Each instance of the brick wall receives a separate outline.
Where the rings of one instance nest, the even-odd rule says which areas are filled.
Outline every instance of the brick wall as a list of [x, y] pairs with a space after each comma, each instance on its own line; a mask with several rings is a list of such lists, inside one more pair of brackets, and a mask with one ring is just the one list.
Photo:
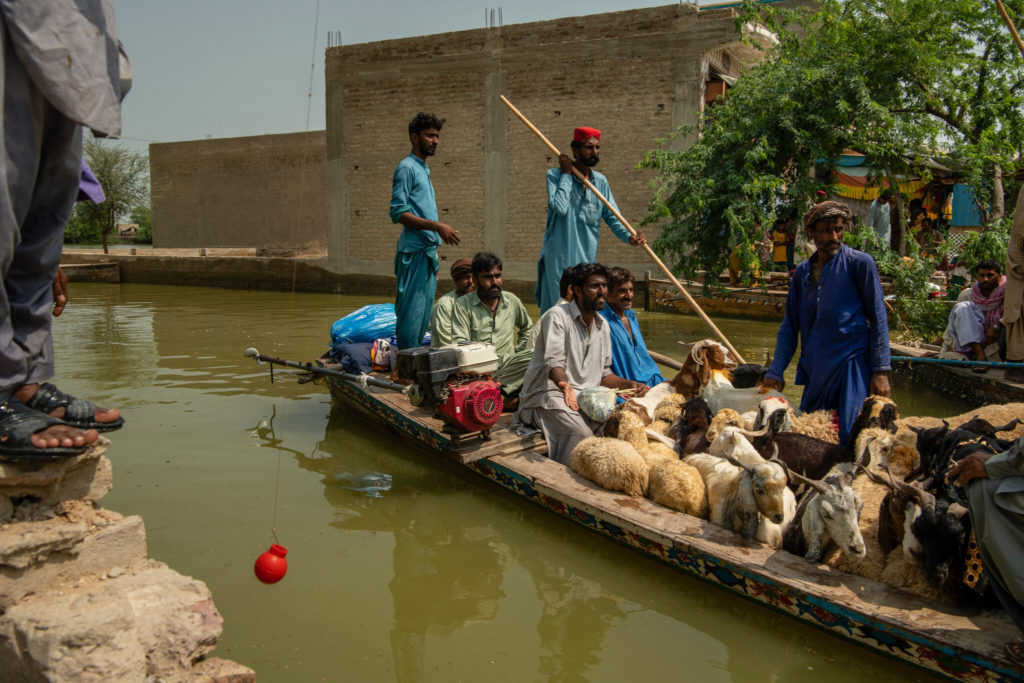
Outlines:
[[[600, 171], [607, 176], [621, 212], [635, 226], [646, 213], [651, 196], [651, 173], [635, 168], [646, 152], [678, 126], [694, 122], [702, 102], [708, 62], [720, 64], [725, 53], [737, 70], [757, 53], [742, 44], [735, 30], [732, 10], [699, 11], [687, 4], [329, 48], [326, 61], [327, 107], [328, 267], [335, 271], [384, 275], [392, 273], [395, 243], [400, 229], [388, 217], [392, 173], [397, 162], [410, 151], [406, 125], [417, 111], [428, 111], [446, 119], [436, 155], [429, 160], [441, 220], [461, 231], [462, 245], [438, 248], [446, 263], [486, 248], [505, 260], [506, 279], [534, 280], [546, 221], [545, 171], [558, 163], [552, 154], [497, 98], [504, 95], [559, 148], [568, 152], [573, 128], [582, 124], [603, 130]], [[598, 259], [607, 264], [630, 266], [639, 274], [653, 266], [642, 253], [621, 243], [603, 227]]]
[[324, 161], [325, 131], [155, 144], [150, 145], [154, 247], [176, 248], [253, 247], [277, 251], [326, 252], [326, 174]]

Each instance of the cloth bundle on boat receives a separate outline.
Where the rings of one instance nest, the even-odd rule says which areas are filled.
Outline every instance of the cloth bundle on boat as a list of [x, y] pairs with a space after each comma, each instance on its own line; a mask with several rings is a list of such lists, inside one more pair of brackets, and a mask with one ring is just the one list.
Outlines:
[[380, 338], [389, 338], [395, 335], [397, 320], [393, 303], [367, 305], [339, 319], [332, 325], [330, 335], [332, 348], [351, 343], [370, 343]]

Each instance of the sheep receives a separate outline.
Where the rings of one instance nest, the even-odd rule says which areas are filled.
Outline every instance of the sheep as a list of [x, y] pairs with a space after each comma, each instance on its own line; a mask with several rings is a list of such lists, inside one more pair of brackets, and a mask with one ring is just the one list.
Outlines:
[[663, 459], [650, 471], [649, 498], [662, 505], [703, 519], [708, 519], [708, 498], [705, 483], [699, 471], [693, 466], [675, 459]]
[[709, 443], [714, 442], [716, 438], [720, 435], [725, 427], [731, 426], [746, 429], [747, 425], [740, 414], [732, 409], [726, 408], [715, 413], [707, 429], [706, 436]]
[[579, 475], [609, 490], [621, 491], [632, 496], [641, 496], [647, 491], [649, 483], [649, 472], [644, 460], [632, 445], [624, 441], [605, 437], [588, 437], [580, 442], [570, 453], [570, 468]]
[[711, 379], [713, 371], [723, 372], [735, 368], [738, 364], [736, 360], [724, 345], [712, 340], [704, 340], [694, 344], [684, 362], [682, 367], [673, 379], [669, 381], [675, 391], [688, 399], [701, 394], [703, 389]]
[[910, 428], [900, 428], [893, 437], [893, 444], [889, 462], [889, 470], [895, 476], [903, 478], [920, 466], [920, 456], [916, 447], [916, 441], [917, 435]]
[[678, 452], [683, 455], [700, 452], [705, 452], [709, 444], [706, 436], [712, 416], [705, 401], [698, 396], [687, 401], [683, 406], [681, 414], [667, 434], [676, 441]]
[[682, 394], [672, 393], [661, 400], [657, 405], [654, 412], [654, 420], [659, 420], [671, 423], [675, 421], [680, 415], [682, 411], [682, 407], [687, 400]]
[[666, 381], [656, 385], [649, 390], [642, 396], [635, 397], [626, 402], [636, 409], [645, 411], [648, 418], [648, 424], [655, 419], [655, 413], [658, 406], [662, 401], [676, 393], [673, 386], [670, 382]]
[[839, 444], [839, 437], [838, 424], [834, 412], [830, 410], [820, 410], [793, 416], [791, 431], [812, 437], [828, 443]]
[[850, 437], [851, 443], [855, 440], [860, 431], [866, 428], [879, 428], [884, 429], [894, 434], [897, 430], [896, 422], [899, 417], [898, 406], [889, 398], [870, 394], [863, 402], [857, 417], [850, 429]]
[[647, 427], [663, 435], [667, 435], [672, 426], [672, 423], [664, 421], [665, 420], [656, 419]]
[[708, 497], [709, 518], [712, 523], [740, 532], [744, 540], [751, 541], [756, 537], [761, 514], [779, 525], [785, 521], [785, 500], [786, 478], [781, 465], [777, 462], [763, 461], [756, 465], [749, 465], [728, 457], [724, 459], [710, 454], [692, 454], [682, 461], [696, 467], [705, 483]]
[[606, 423], [604, 430], [604, 436], [621, 440], [631, 444], [635, 450], [640, 451], [647, 447], [648, 439], [645, 432], [645, 425], [642, 417], [631, 411], [615, 411]]
[[613, 438], [618, 438], [618, 434], [621, 420], [628, 420], [631, 425], [634, 418], [642, 422], [645, 427], [653, 421], [647, 413], [645, 407], [636, 403], [632, 399], [616, 405], [607, 419], [603, 428], [603, 435]]
[[789, 551], [803, 556], [809, 562], [816, 563], [820, 562], [830, 542], [834, 542], [847, 555], [858, 558], [866, 554], [865, 543], [860, 529], [859, 518], [863, 503], [853, 491], [853, 464], [842, 463], [833, 467], [824, 481], [816, 481], [791, 472], [787, 472], [793, 482], [808, 486], [798, 505], [795, 520], [785, 531], [784, 546]]

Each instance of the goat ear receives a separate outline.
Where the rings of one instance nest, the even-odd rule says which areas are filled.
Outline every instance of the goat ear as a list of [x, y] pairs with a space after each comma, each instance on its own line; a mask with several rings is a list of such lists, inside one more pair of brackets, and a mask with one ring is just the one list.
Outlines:
[[821, 513], [823, 517], [827, 518], [831, 518], [834, 514], [834, 510], [831, 504], [827, 500], [822, 500], [820, 506]]

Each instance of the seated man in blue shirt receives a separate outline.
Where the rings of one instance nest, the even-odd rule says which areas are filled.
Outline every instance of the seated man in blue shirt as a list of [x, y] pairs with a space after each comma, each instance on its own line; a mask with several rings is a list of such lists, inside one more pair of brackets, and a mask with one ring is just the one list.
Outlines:
[[665, 380], [646, 348], [632, 305], [634, 293], [634, 277], [630, 271], [620, 267], [612, 267], [609, 271], [607, 305], [599, 312], [609, 323], [612, 346], [612, 372], [620, 377], [642, 383], [652, 387]]

